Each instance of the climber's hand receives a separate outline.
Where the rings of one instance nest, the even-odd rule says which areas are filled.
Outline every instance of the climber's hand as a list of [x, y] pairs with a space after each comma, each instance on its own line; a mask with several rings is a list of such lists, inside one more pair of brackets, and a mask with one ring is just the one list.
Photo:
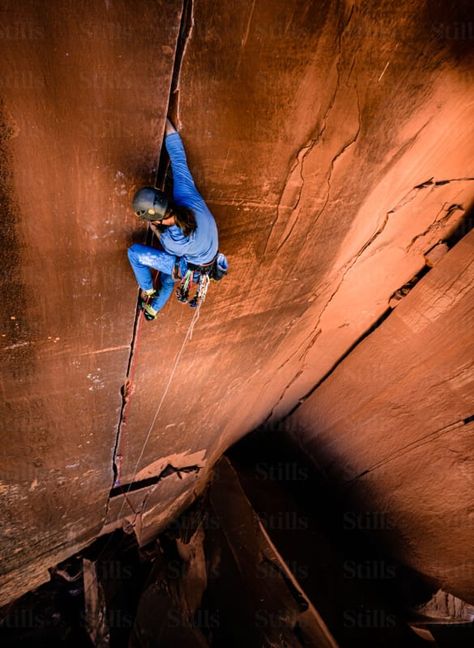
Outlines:
[[150, 228], [155, 235], [159, 238], [160, 236], [160, 231], [158, 227], [151, 222], [149, 222], [149, 224]]
[[167, 118], [166, 123], [166, 129], [165, 131], [166, 135], [176, 132], [177, 132], [174, 126], [170, 120], [171, 119]]

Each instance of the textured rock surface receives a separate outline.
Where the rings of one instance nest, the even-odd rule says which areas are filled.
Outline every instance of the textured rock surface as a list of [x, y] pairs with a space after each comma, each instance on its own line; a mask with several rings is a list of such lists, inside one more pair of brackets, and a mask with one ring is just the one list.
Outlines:
[[[171, 371], [189, 325], [190, 314], [174, 303], [167, 307], [166, 329], [145, 329], [136, 360], [134, 404], [127, 418], [126, 437], [139, 443], [146, 438], [171, 375], [173, 379], [153, 426], [142, 463], [178, 451], [199, 451], [206, 445], [216, 457], [226, 445], [268, 416], [285, 413], [387, 309], [390, 296], [425, 265], [423, 254], [458, 224], [474, 195], [474, 173], [470, 167], [474, 145], [468, 126], [473, 110], [465, 62], [451, 61], [447, 39], [440, 39], [434, 28], [437, 18], [393, 3], [383, 11], [308, 2], [274, 2], [272, 6], [241, 2], [232, 17], [205, 2], [194, 2], [193, 25], [187, 41], [179, 83], [179, 118], [197, 181], [219, 221], [222, 248], [229, 253], [233, 271], [228, 280], [211, 293], [191, 341], [184, 348], [175, 372]], [[137, 450], [126, 457], [124, 475], [133, 475]], [[375, 28], [371, 21], [376, 13], [380, 21]], [[377, 47], [391, 34], [390, 43]]]
[[443, 584], [464, 600], [474, 602], [474, 521], [473, 498], [474, 470], [474, 425], [472, 411], [474, 340], [472, 334], [474, 319], [474, 230], [457, 244], [421, 282], [402, 301], [386, 321], [354, 350], [288, 420], [288, 424], [304, 448], [328, 474], [345, 483], [360, 503], [364, 518], [378, 522], [374, 526], [403, 561]]
[[[180, 51], [182, 62], [176, 90], [177, 115], [197, 182], [219, 222], [222, 249], [229, 254], [232, 270], [226, 281], [212, 289], [190, 341], [183, 345], [192, 314], [177, 303], [168, 304], [157, 326], [137, 327], [123, 419], [119, 389], [125, 380], [133, 330], [135, 286], [124, 256], [134, 225], [127, 194], [140, 181], [149, 180], [159, 152], [163, 119], [167, 106], [181, 12], [181, 3], [81, 2], [81, 7], [59, 0], [42, 7], [32, 1], [2, 4], [14, 43], [4, 38], [1, 44], [7, 82], [2, 85], [4, 166], [2, 185], [8, 210], [2, 224], [4, 276], [2, 283], [4, 471], [0, 476], [3, 508], [6, 513], [3, 570], [8, 573], [5, 598], [34, 585], [47, 567], [114, 520], [115, 502], [107, 504], [117, 427], [123, 484], [163, 458], [178, 454], [181, 468], [194, 465], [194, 454], [201, 454], [199, 481], [224, 448], [265, 419], [284, 414], [317, 383], [386, 310], [391, 296], [425, 265], [424, 253], [448, 236], [466, 212], [474, 194], [471, 73], [468, 37], [453, 33], [468, 14], [431, 0], [420, 6], [407, 2], [342, 3], [307, 0], [240, 1], [230, 11], [227, 3], [193, 0]], [[164, 521], [178, 491], [183, 505], [197, 487], [191, 478], [189, 491], [154, 488], [157, 519]], [[21, 586], [14, 578], [17, 569], [23, 572]]]
[[[1, 538], [3, 601], [49, 577], [45, 569], [95, 537], [104, 520], [108, 492], [113, 482], [112, 457], [121, 403], [120, 390], [127, 367], [136, 293], [123, 252], [135, 222], [129, 208], [129, 192], [136, 182], [150, 181], [161, 139], [181, 10], [180, 2], [134, 3], [123, 1], [109, 3], [56, 1], [45, 3], [31, 1], [2, 3], [1, 82], [2, 142], [2, 280], [1, 284], [2, 440], [0, 491], [3, 514]], [[169, 27], [155, 33], [166, 4]]]

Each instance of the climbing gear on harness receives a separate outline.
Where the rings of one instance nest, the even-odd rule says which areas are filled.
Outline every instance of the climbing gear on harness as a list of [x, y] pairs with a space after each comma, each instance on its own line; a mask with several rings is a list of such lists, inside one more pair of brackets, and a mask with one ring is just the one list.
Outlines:
[[[188, 303], [190, 307], [195, 308], [205, 300], [209, 286], [210, 280], [218, 281], [224, 277], [228, 270], [228, 263], [226, 258], [222, 253], [218, 253], [211, 262], [201, 265], [187, 263], [187, 270], [176, 291], [177, 300], [183, 303]], [[190, 290], [193, 283], [197, 284], [197, 288], [193, 297], [189, 299]], [[175, 273], [177, 273], [178, 263], [175, 267]]]
[[[211, 262], [202, 265], [198, 265], [187, 262], [187, 270], [176, 291], [177, 300], [183, 303], [187, 303], [194, 308], [203, 301], [207, 292], [207, 288], [209, 281], [209, 275], [213, 267], [215, 261], [215, 257]], [[193, 298], [189, 298], [190, 289], [193, 283], [197, 283], [197, 289]]]
[[165, 219], [168, 209], [169, 204], [166, 195], [155, 187], [147, 186], [138, 190], [133, 197], [132, 205], [135, 212], [138, 217], [143, 220], [154, 221], [159, 221]]
[[194, 270], [188, 269], [185, 274], [176, 290], [176, 295], [179, 302], [185, 303], [188, 301], [189, 291], [190, 286], [193, 280]]
[[[180, 284], [176, 290], [176, 294], [178, 301], [188, 304], [191, 308], [195, 308], [205, 300], [210, 281], [209, 273], [199, 273], [192, 269], [188, 269]], [[198, 284], [195, 294], [191, 299], [189, 298], [190, 288], [194, 283]]]
[[192, 299], [188, 303], [191, 308], [195, 308], [199, 305], [204, 301], [207, 294], [208, 286], [209, 288], [210, 279], [208, 273], [200, 276], [198, 287], [197, 291]]

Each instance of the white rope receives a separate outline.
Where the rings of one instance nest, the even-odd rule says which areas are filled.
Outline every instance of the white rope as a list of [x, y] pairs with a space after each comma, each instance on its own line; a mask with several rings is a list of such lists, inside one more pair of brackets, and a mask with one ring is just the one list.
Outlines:
[[[202, 300], [196, 309], [187, 331], [181, 347], [176, 357], [175, 362], [167, 383], [148, 430], [139, 456], [134, 468], [132, 478], [127, 489], [124, 494], [124, 498], [121, 507], [117, 516], [117, 520], [119, 520], [125, 504], [127, 500], [127, 496], [131, 489], [138, 471], [138, 467], [142, 459], [152, 431], [170, 387], [185, 346], [187, 341], [191, 339], [195, 324], [199, 318], [199, 313]], [[138, 514], [139, 513], [135, 513], [135, 519]]]
[[147, 444], [155, 423], [159, 414], [164, 401], [167, 395], [182, 354], [186, 343], [191, 337], [194, 326], [199, 316], [200, 305], [199, 305], [191, 321], [181, 347], [176, 357], [175, 362], [166, 386], [154, 415], [152, 422], [148, 430], [142, 450], [135, 466], [132, 483], [136, 475], [136, 470], [143, 456]]
[[200, 284], [199, 291], [199, 298], [197, 310], [196, 314], [191, 323], [189, 334], [189, 339], [192, 339], [193, 334], [195, 325], [199, 318], [199, 312], [200, 308], [206, 297], [206, 296], [210, 281], [208, 275], [204, 275], [202, 278], [202, 287]]
[[189, 336], [189, 340], [191, 340], [194, 331], [194, 327], [197, 322], [199, 318], [200, 305], [199, 305], [195, 313], [191, 322], [190, 327], [188, 331]]

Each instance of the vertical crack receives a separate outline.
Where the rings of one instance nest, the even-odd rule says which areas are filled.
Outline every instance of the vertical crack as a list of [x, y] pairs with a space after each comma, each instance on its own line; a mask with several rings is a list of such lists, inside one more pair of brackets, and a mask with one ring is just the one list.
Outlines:
[[132, 374], [133, 362], [136, 351], [136, 340], [141, 320], [138, 308], [135, 317], [130, 345], [130, 352], [127, 367], [125, 381], [121, 388], [121, 396], [122, 400], [113, 454], [113, 487], [119, 483], [121, 468], [122, 457], [121, 453], [122, 427], [125, 420], [125, 411], [128, 400], [133, 390]]
[[[122, 403], [116, 433], [112, 459], [112, 465], [113, 481], [111, 491], [120, 486], [121, 465], [123, 458], [121, 450], [123, 439], [123, 428], [126, 421], [126, 407], [134, 388], [133, 379], [134, 361], [137, 350], [137, 341], [142, 319], [140, 312], [137, 308], [135, 316], [130, 344], [130, 352], [126, 372], [126, 378], [121, 390]], [[168, 102], [168, 114], [172, 115], [177, 125], [180, 125], [179, 116], [179, 88], [182, 63], [194, 24], [193, 9], [193, 0], [183, 0], [183, 7], [180, 20], [180, 27], [175, 52]], [[155, 186], [163, 188], [164, 186], [168, 163], [165, 147], [161, 146], [155, 179]], [[109, 492], [104, 519], [104, 523], [107, 518], [110, 502], [110, 494]], [[137, 300], [140, 295], [138, 290]]]
[[[183, 0], [183, 5], [179, 33], [177, 42], [168, 104], [168, 113], [177, 129], [180, 130], [182, 126], [179, 111], [180, 85], [181, 79], [182, 65], [192, 33], [194, 26], [194, 7], [193, 0]], [[162, 147], [156, 174], [155, 185], [163, 189], [167, 175], [169, 162], [164, 146]]]
[[171, 88], [168, 111], [174, 120], [178, 131], [182, 126], [179, 115], [179, 106], [180, 84], [182, 65], [194, 26], [194, 9], [193, 0], [183, 0], [183, 9], [181, 19], [181, 23], [176, 52]]

